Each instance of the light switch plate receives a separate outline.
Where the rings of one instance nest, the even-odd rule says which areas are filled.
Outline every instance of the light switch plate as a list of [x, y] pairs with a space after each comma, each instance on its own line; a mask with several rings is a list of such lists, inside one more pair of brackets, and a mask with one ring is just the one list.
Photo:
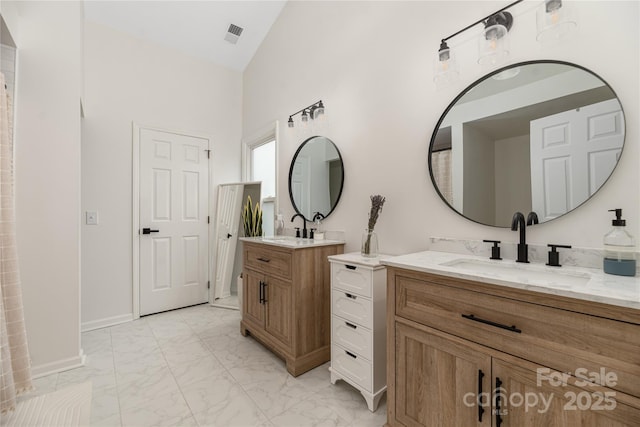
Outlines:
[[89, 225], [97, 225], [98, 223], [98, 215], [97, 211], [87, 211], [86, 214], [86, 224]]

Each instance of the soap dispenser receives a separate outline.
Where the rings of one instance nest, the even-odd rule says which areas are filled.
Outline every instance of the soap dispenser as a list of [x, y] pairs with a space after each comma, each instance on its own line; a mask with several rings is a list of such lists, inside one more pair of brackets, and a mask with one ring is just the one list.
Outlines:
[[282, 213], [278, 213], [275, 223], [275, 234], [276, 236], [280, 236], [284, 234], [284, 220], [283, 215]]
[[316, 212], [316, 213], [313, 218], [313, 219], [315, 226], [315, 232], [314, 239], [317, 240], [323, 240], [324, 238], [324, 231], [320, 228], [322, 227], [321, 222], [322, 219], [324, 219], [324, 215], [319, 212]]
[[626, 222], [622, 217], [622, 209], [614, 209], [609, 212], [615, 212], [616, 218], [612, 221], [613, 229], [604, 236], [604, 258], [603, 265], [605, 273], [624, 276], [635, 276], [636, 272], [636, 264], [635, 241], [632, 235], [627, 232], [625, 228]]

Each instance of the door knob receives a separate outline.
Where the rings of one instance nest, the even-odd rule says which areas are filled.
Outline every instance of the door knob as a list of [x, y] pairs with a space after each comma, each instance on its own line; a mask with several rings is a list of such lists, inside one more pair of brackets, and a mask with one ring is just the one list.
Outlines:
[[143, 228], [142, 230], [142, 234], [147, 234], [159, 232], [159, 230], [153, 230], [149, 228]]

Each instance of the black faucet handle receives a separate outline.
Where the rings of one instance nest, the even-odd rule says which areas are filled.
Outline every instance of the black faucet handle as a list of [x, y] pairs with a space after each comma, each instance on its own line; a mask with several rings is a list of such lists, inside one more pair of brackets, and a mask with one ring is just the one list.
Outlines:
[[550, 266], [559, 267], [562, 265], [559, 262], [559, 253], [557, 252], [557, 248], [571, 249], [570, 245], [548, 244], [547, 246], [551, 248], [551, 249], [548, 253], [548, 262], [546, 265]]
[[295, 227], [296, 233], [296, 237], [298, 238], [302, 237], [300, 235], [300, 227]]
[[310, 228], [309, 233], [309, 237], [310, 239], [314, 239], [314, 233], [316, 229], [314, 228]]
[[493, 243], [493, 245], [491, 249], [491, 255], [490, 259], [495, 260], [501, 260], [500, 247], [499, 245], [501, 242], [497, 240], [483, 240], [483, 242], [488, 243]]

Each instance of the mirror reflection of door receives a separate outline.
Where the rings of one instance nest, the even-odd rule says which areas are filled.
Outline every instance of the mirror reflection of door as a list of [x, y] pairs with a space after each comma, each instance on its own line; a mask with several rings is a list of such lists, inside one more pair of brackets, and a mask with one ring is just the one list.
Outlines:
[[548, 116], [531, 122], [531, 180], [533, 209], [541, 219], [547, 220], [552, 219], [576, 207], [591, 196], [607, 179], [615, 167], [619, 158], [624, 140], [624, 124], [621, 107], [617, 100], [613, 99], [584, 107]]
[[238, 239], [238, 226], [241, 216], [242, 200], [244, 184], [230, 184], [228, 185], [220, 185], [218, 192], [217, 215], [217, 226], [216, 231], [217, 239], [216, 264], [217, 262], [214, 292], [214, 299], [227, 298], [231, 296], [231, 287], [234, 261]]
[[[299, 207], [302, 212], [306, 213], [311, 211], [311, 203], [310, 198], [311, 194], [310, 187], [310, 160], [309, 156], [298, 156], [295, 161], [293, 166], [291, 178], [291, 189], [293, 197], [295, 201], [295, 205]], [[310, 218], [306, 214], [305, 217]]]

